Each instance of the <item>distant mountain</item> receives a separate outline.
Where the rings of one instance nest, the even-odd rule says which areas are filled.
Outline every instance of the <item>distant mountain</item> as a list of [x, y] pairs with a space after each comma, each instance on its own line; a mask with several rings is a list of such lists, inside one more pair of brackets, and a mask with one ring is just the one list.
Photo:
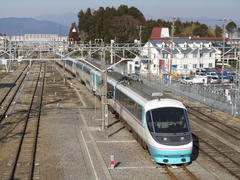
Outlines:
[[58, 14], [49, 14], [43, 15], [36, 17], [35, 18], [35, 19], [42, 20], [46, 20], [51, 21], [56, 23], [61, 24], [65, 26], [71, 27], [71, 25], [74, 21], [75, 22], [78, 24], [78, 18], [76, 13], [68, 12], [70, 13]]
[[31, 18], [16, 18], [12, 17], [10, 18], [0, 18], [0, 33], [10, 35], [15, 35], [34, 34], [57, 34], [63, 36], [69, 35], [68, 34], [70, 27], [71, 26], [68, 27], [54, 22], [43, 20], [38, 20]]

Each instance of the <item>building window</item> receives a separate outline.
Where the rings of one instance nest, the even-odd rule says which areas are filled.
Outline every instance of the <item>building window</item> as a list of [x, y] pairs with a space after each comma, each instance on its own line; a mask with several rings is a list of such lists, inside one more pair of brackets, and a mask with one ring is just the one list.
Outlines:
[[193, 56], [193, 58], [197, 58], [197, 53], [194, 53]]
[[197, 68], [197, 64], [193, 64], [193, 68]]
[[188, 56], [188, 54], [184, 54], [184, 58], [187, 58]]
[[185, 69], [188, 69], [188, 65], [186, 64], [185, 63], [183, 68]]
[[200, 63], [199, 67], [202, 68], [204, 67], [204, 64]]
[[212, 57], [212, 53], [210, 51], [209, 56], [210, 57]]
[[209, 68], [212, 68], [213, 67], [211, 62], [210, 64], [209, 62]]

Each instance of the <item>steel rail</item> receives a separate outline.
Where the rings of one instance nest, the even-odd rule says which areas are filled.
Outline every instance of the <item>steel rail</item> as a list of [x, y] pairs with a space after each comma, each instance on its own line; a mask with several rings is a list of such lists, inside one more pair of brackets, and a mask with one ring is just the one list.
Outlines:
[[171, 172], [167, 166], [168, 165], [163, 165], [163, 167], [168, 174], [172, 180], [177, 180], [178, 178]]
[[[11, 86], [8, 90], [6, 94], [5, 93], [4, 97], [0, 102], [0, 106], [1, 106], [3, 102], [4, 102], [6, 98], [13, 88], [15, 86]], [[29, 65], [25, 66], [25, 68], [23, 70], [13, 83], [16, 84], [16, 83], [22, 75], [24, 71], [25, 71], [28, 66]]]
[[[240, 179], [240, 176], [238, 175], [228, 167], [223, 164], [223, 163], [216, 159], [207, 152], [198, 146], [194, 145], [194, 146], [198, 148], [211, 159], [219, 165], [225, 169], [232, 175], [239, 179]], [[218, 153], [224, 157], [225, 158], [229, 160], [235, 164], [237, 167], [238, 165], [238, 169], [240, 168], [240, 164], [231, 158], [227, 156], [216, 148], [214, 147], [210, 144], [202, 139], [198, 137], [200, 141], [201, 143], [201, 141], [209, 146], [213, 149]]]
[[[228, 135], [237, 140], [240, 140], [240, 138], [234, 135], [232, 134], [234, 133], [231, 133], [221, 128], [216, 125], [213, 124], [202, 118], [190, 111], [188, 111], [188, 113], [194, 116], [199, 120], [201, 120], [201, 121], [206, 123], [223, 132]], [[228, 128], [225, 124], [220, 124], [222, 125]]]
[[180, 167], [192, 178], [190, 179], [197, 180], [197, 177], [191, 172], [183, 165]]
[[10, 180], [14, 180], [14, 177], [16, 169], [17, 164], [20, 154], [22, 146], [26, 131], [28, 123], [29, 117], [30, 117], [30, 113], [32, 108], [33, 102], [37, 89], [37, 88], [39, 81], [41, 72], [41, 68], [40, 66], [40, 70], [38, 76], [38, 77], [34, 90], [31, 102], [28, 110], [27, 117], [25, 122], [24, 127], [21, 138], [18, 148], [17, 154], [14, 162], [14, 166], [11, 173], [10, 178]]
[[36, 155], [37, 149], [38, 138], [39, 132], [40, 121], [42, 106], [43, 97], [44, 91], [45, 81], [46, 65], [45, 63], [44, 72], [43, 81], [41, 93], [41, 97], [39, 105], [39, 110], [37, 123], [37, 127], [35, 135], [34, 148], [33, 154], [32, 157], [32, 164], [30, 178], [32, 180], [34, 176], [35, 162]]
[[240, 133], [240, 130], [238, 130], [234, 128], [233, 128], [230, 126], [226, 124], [225, 124], [222, 122], [218, 120], [213, 117], [207, 115], [200, 111], [199, 111], [192, 107], [186, 106], [188, 108], [195, 111], [200, 114], [206, 117], [207, 118], [208, 118], [215, 121], [220, 124], [223, 125], [228, 128], [238, 133]]
[[11, 98], [9, 103], [3, 113], [0, 118], [0, 124], [2, 121], [5, 117], [7, 112], [11, 105], [13, 101], [21, 86], [26, 76], [26, 73], [25, 73], [22, 80], [21, 81], [14, 94]]

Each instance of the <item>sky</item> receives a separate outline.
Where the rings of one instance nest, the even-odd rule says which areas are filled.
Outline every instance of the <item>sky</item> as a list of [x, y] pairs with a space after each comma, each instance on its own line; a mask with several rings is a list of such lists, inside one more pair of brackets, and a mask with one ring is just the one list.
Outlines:
[[0, 0], [1, 4], [0, 9], [0, 18], [9, 17], [32, 17], [32, 18], [48, 14], [60, 14], [67, 13], [71, 12], [77, 14], [81, 10], [86, 10], [87, 8], [96, 9], [100, 7], [113, 7], [118, 8], [121, 4], [128, 5], [129, 7], [133, 6], [137, 8], [144, 14], [145, 18], [150, 19], [157, 19], [171, 17], [178, 17], [191, 18], [195, 19], [204, 17], [205, 18], [212, 18], [221, 20], [221, 19], [225, 18], [240, 22], [240, 0]]

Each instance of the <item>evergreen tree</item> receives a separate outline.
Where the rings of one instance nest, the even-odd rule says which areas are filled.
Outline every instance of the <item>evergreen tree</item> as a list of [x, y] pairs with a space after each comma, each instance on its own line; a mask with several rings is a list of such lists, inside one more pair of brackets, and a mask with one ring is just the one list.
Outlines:
[[204, 37], [208, 37], [208, 27], [204, 24], [202, 24], [198, 26], [193, 30], [193, 35], [196, 36]]
[[[81, 39], [85, 41], [93, 41], [96, 39], [104, 39], [105, 43], [109, 43], [111, 39], [117, 38], [117, 42], [133, 42], [134, 39], [139, 39], [139, 32], [138, 27], [142, 24], [142, 42], [146, 42], [149, 38], [151, 34], [153, 27], [166, 27], [171, 29], [172, 22], [161, 19], [155, 20], [145, 20], [144, 16], [141, 11], [134, 7], [129, 8], [125, 5], [120, 5], [117, 9], [108, 7], [105, 8], [101, 7], [97, 10], [93, 11], [89, 8], [84, 12], [81, 10], [78, 14], [78, 20], [79, 18], [78, 26], [80, 34]], [[217, 26], [213, 30], [205, 25], [198, 22], [181, 22], [179, 18], [175, 22], [175, 36], [189, 36], [212, 37], [216, 36], [221, 38], [221, 28]], [[228, 26], [231, 30], [232, 23]]]
[[223, 30], [221, 28], [221, 26], [220, 28], [217, 24], [215, 27], [215, 36], [218, 37], [222, 37]]
[[230, 22], [226, 25], [227, 32], [231, 35], [230, 36], [231, 38], [233, 34], [237, 29], [237, 25], [232, 21]]
[[236, 32], [237, 26], [232, 20], [231, 22], [229, 22], [226, 26], [226, 28], [229, 33], [233, 33], [235, 30]]

